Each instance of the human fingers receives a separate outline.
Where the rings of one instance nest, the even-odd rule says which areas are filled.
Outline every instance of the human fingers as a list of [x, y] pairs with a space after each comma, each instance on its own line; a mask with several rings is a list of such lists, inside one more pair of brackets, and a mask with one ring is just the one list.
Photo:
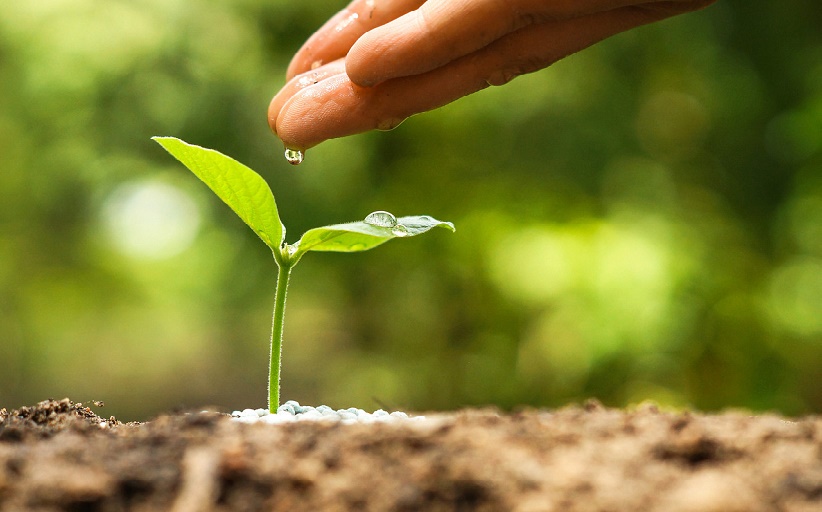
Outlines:
[[345, 73], [345, 65], [343, 59], [339, 59], [296, 76], [287, 82], [285, 86], [276, 94], [270, 103], [268, 111], [268, 121], [272, 130], [276, 134], [278, 133], [277, 124], [277, 117], [286, 101], [304, 89], [317, 84], [333, 76]]
[[712, 2], [704, 0], [676, 0], [670, 1], [648, 0], [507, 0], [428, 0], [418, 9], [410, 11], [387, 23], [380, 25], [365, 33], [351, 46], [346, 58], [346, 70], [353, 82], [363, 86], [370, 86], [394, 78], [424, 73], [484, 47], [503, 36], [526, 26], [547, 21], [573, 18], [630, 6], [644, 7], [654, 6], [653, 10], [684, 12]]
[[331, 18], [306, 41], [293, 57], [287, 70], [288, 79], [345, 56], [353, 43], [366, 32], [391, 21], [405, 13], [417, 9], [426, 0], [353, 0], [349, 5]]
[[317, 83], [301, 89], [281, 103], [279, 112], [270, 111], [270, 117], [276, 116], [275, 124], [277, 133], [288, 148], [305, 150], [326, 140], [376, 129], [391, 129], [413, 114], [434, 109], [491, 85], [501, 85], [520, 75], [541, 69], [564, 57], [619, 32], [669, 16], [667, 12], [625, 7], [620, 9], [575, 18], [530, 25], [506, 36], [479, 50], [426, 73], [387, 80], [373, 87], [359, 87], [345, 73], [335, 74]]

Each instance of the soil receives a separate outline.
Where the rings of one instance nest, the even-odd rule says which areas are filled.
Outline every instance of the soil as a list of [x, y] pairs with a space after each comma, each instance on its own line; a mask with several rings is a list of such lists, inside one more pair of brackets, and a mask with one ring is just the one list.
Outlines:
[[822, 512], [822, 417], [789, 419], [775, 415], [756, 415], [734, 412], [712, 415], [664, 412], [650, 404], [627, 410], [607, 409], [595, 401], [552, 411], [530, 410], [505, 415], [494, 410], [466, 410], [451, 414], [426, 415], [426, 420], [371, 424], [304, 422], [279, 425], [241, 424], [218, 412], [166, 415], [145, 423], [126, 424], [97, 416], [89, 407], [64, 399], [10, 411], [0, 410], [0, 510], [5, 511], [282, 511], [625, 511]]

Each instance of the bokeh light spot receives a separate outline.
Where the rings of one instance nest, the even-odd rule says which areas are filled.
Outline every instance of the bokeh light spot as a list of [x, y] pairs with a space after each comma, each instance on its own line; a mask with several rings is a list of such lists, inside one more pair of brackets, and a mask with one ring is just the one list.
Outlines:
[[796, 257], [773, 273], [770, 285], [770, 307], [773, 314], [781, 326], [790, 332], [806, 336], [822, 334], [822, 259], [816, 258]]
[[104, 225], [114, 247], [123, 254], [136, 259], [158, 260], [168, 258], [179, 254], [191, 245], [199, 229], [201, 218], [197, 206], [187, 193], [172, 185], [158, 181], [127, 182], [114, 190], [105, 201], [102, 213]]

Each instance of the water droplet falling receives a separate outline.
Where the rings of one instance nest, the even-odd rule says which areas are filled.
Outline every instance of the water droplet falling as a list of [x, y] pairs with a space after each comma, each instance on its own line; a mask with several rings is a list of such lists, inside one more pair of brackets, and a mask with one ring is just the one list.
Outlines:
[[295, 165], [299, 165], [303, 161], [304, 157], [302, 151], [286, 148], [284, 154], [286, 159], [290, 164]]
[[365, 223], [370, 225], [382, 227], [393, 228], [397, 227], [397, 220], [395, 216], [389, 212], [385, 211], [375, 211], [366, 216], [364, 220]]

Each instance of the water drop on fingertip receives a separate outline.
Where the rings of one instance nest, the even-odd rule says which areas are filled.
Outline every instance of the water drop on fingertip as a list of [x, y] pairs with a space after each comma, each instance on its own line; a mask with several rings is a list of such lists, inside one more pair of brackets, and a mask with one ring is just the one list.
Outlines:
[[389, 212], [385, 211], [375, 211], [366, 216], [364, 223], [375, 226], [382, 227], [393, 228], [397, 226], [397, 220], [395, 216]]
[[293, 165], [298, 165], [303, 162], [304, 156], [302, 152], [303, 151], [286, 148], [284, 152], [285, 157], [288, 162]]

